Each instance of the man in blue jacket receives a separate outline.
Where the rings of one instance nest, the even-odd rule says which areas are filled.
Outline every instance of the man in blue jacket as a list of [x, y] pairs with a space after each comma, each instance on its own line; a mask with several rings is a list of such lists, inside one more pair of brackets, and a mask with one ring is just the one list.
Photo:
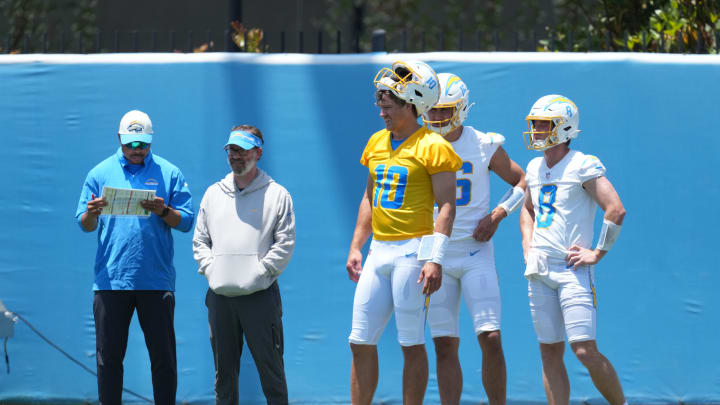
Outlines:
[[[93, 310], [95, 319], [99, 402], [103, 405], [120, 405], [123, 385], [123, 361], [127, 345], [129, 325], [133, 314], [136, 309], [150, 356], [155, 404], [175, 404], [177, 384], [176, 350], [174, 327], [175, 285], [174, 250], [171, 227], [186, 233], [191, 229], [194, 217], [190, 192], [184, 177], [177, 167], [150, 151], [153, 135], [152, 124], [147, 114], [133, 109], [122, 117], [118, 133], [120, 147], [116, 153], [101, 162], [87, 174], [75, 216], [84, 232], [98, 231], [98, 248], [96, 253]], [[103, 214], [103, 209], [110, 204], [103, 192], [103, 188], [155, 190], [155, 198], [138, 203], [150, 216]]]

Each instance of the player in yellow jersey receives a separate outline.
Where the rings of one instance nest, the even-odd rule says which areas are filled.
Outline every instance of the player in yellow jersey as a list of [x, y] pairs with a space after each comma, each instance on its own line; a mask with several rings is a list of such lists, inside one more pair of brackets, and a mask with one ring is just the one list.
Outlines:
[[[375, 78], [377, 104], [386, 127], [371, 137], [362, 155], [361, 162], [369, 171], [366, 191], [362, 200], [346, 266], [351, 280], [358, 282], [354, 300], [352, 329], [349, 339], [353, 357], [351, 376], [351, 398], [354, 405], [370, 405], [378, 380], [377, 343], [394, 309], [399, 342], [404, 356], [403, 381], [403, 404], [422, 404], [428, 380], [428, 365], [425, 343], [426, 298], [441, 286], [443, 254], [452, 229], [455, 213], [456, 171], [462, 166], [462, 161], [443, 137], [418, 124], [418, 117], [430, 109], [439, 99], [439, 85], [435, 71], [422, 61], [395, 62], [391, 68], [383, 68]], [[361, 249], [372, 232], [373, 236], [368, 257], [363, 267]], [[433, 226], [433, 207], [437, 202], [439, 213]]]

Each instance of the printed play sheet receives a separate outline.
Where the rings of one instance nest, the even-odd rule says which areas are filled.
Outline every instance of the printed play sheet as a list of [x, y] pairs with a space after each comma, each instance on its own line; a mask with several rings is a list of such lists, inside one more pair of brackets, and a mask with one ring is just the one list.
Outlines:
[[146, 217], [150, 215], [150, 211], [146, 210], [140, 206], [140, 201], [145, 200], [153, 200], [155, 197], [155, 190], [125, 189], [114, 188], [105, 186], [103, 188], [102, 195], [107, 201], [109, 205], [103, 208], [102, 215], [121, 216], [137, 216]]

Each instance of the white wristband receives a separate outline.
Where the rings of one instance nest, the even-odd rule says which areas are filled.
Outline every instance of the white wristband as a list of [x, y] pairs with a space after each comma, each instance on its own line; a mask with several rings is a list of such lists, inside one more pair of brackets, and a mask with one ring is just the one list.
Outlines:
[[596, 248], [597, 249], [605, 251], [609, 251], [619, 235], [621, 229], [621, 225], [618, 225], [604, 218], [602, 229], [598, 241]]
[[432, 235], [427, 235], [422, 237], [418, 250], [417, 257], [418, 260], [425, 260], [442, 265], [444, 256], [449, 240], [448, 236], [438, 232], [436, 232]]
[[525, 193], [523, 189], [517, 186], [515, 186], [507, 191], [500, 200], [497, 206], [504, 209], [508, 215], [509, 215], [522, 205], [525, 197]]
[[449, 240], [448, 236], [444, 234], [438, 232], [434, 232], [433, 237], [433, 246], [431, 258], [428, 261], [442, 265], [445, 253]]

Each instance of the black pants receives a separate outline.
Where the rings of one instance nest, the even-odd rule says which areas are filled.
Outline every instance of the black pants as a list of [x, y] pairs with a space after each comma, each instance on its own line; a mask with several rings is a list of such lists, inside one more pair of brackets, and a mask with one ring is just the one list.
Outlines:
[[133, 313], [136, 309], [150, 357], [153, 389], [155, 404], [162, 405], [175, 405], [177, 384], [176, 347], [174, 328], [174, 313], [175, 299], [172, 291], [117, 291], [104, 290], [95, 292], [93, 307], [95, 320], [99, 403], [103, 405], [121, 405], [123, 382], [123, 361], [126, 351], [129, 327]]
[[245, 296], [230, 297], [219, 295], [209, 289], [206, 296], [206, 303], [210, 328], [210, 337], [216, 371], [215, 391], [217, 405], [237, 405], [239, 401], [239, 386], [238, 382], [241, 356], [244, 337], [254, 359], [264, 394], [268, 404], [288, 404], [288, 397], [283, 358], [284, 343], [281, 317], [282, 307], [277, 281], [267, 289]]

